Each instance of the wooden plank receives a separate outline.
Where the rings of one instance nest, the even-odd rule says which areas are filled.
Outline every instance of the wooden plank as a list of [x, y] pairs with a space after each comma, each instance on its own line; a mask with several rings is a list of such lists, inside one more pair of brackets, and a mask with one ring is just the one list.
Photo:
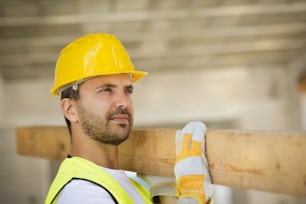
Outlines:
[[[298, 196], [306, 196], [306, 133], [275, 132], [263, 131], [245, 131], [223, 130], [208, 130], [207, 135], [207, 155], [213, 183], [233, 187], [266, 191]], [[148, 174], [172, 177], [175, 158], [175, 145], [174, 140], [176, 129], [134, 129], [131, 134], [129, 139], [119, 147], [120, 165], [122, 169]], [[69, 151], [69, 136], [65, 127], [24, 127], [22, 128], [17, 128], [16, 133], [17, 150], [19, 154], [43, 158], [53, 160], [63, 160]]]

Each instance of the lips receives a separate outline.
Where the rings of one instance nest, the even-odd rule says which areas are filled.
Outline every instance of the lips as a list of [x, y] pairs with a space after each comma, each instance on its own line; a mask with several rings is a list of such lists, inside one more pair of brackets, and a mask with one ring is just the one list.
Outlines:
[[125, 123], [130, 121], [130, 117], [128, 115], [122, 114], [115, 114], [117, 115], [113, 115], [110, 119], [114, 121], [120, 122], [124, 122]]

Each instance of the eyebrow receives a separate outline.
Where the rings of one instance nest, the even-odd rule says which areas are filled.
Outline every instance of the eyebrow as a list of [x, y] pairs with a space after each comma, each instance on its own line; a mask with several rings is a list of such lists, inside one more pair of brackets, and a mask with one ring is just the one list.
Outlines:
[[[95, 89], [97, 89], [105, 87], [115, 88], [118, 87], [117, 85], [109, 83], [105, 83], [107, 84], [103, 84], [96, 87]], [[132, 84], [124, 86], [124, 88], [133, 89], [134, 89], [134, 86]]]
[[134, 89], [134, 86], [132, 85], [128, 85], [126, 86], [125, 87], [125, 88], [132, 89]]

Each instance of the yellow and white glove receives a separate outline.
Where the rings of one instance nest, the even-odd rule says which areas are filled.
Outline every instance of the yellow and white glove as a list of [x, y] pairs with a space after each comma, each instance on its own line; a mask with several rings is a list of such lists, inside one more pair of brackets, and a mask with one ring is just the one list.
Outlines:
[[178, 203], [181, 204], [185, 203], [192, 204], [200, 204], [211, 203], [213, 191], [213, 187], [209, 173], [207, 159], [205, 153], [205, 142], [206, 126], [201, 122], [189, 122], [182, 130], [178, 130], [176, 134], [176, 156], [177, 154], [174, 170], [177, 185], [179, 192], [179, 199]]
[[153, 202], [154, 203], [159, 203], [159, 200], [161, 196], [177, 197], [178, 195], [177, 187], [176, 186], [175, 179], [173, 178], [164, 177], [148, 175], [141, 174], [137, 173], [137, 176], [146, 182], [149, 186], [151, 199]]

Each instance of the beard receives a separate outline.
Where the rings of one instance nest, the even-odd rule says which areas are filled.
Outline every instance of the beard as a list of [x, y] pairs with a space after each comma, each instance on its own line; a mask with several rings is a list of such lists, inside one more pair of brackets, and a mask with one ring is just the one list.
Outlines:
[[[80, 107], [80, 120], [83, 131], [91, 138], [95, 140], [105, 144], [118, 145], [125, 141], [128, 137], [132, 127], [133, 120], [129, 111], [125, 109], [119, 108], [107, 114], [105, 118], [98, 114], [93, 114], [86, 111], [84, 107]], [[117, 114], [124, 114], [128, 116], [129, 120], [128, 124], [124, 123], [113, 124], [111, 118]]]

